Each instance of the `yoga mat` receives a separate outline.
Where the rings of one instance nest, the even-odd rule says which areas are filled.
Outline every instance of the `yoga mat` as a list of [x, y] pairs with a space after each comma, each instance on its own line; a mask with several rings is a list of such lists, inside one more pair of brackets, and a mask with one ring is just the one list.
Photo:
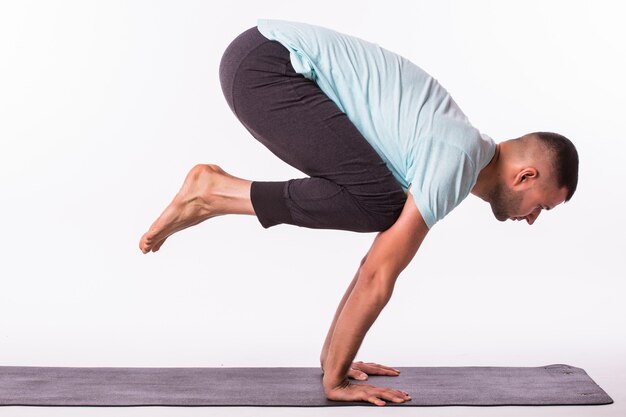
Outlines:
[[[375, 405], [363, 402], [339, 402], [326, 400], [321, 384], [322, 377], [320, 368], [89, 368], [0, 366], [0, 405], [61, 406], [286, 406], [290, 407], [323, 406]], [[574, 405], [609, 404], [614, 402], [582, 369], [567, 365], [558, 364], [539, 367], [398, 367], [401, 373], [398, 377], [372, 376], [366, 383], [403, 389], [411, 394], [412, 400], [401, 404], [387, 402], [387, 406], [497, 405]]]

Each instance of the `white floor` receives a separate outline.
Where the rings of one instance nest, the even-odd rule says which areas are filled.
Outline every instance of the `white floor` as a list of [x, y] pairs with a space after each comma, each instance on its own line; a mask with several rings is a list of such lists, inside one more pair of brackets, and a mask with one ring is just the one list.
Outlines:
[[613, 399], [615, 403], [608, 405], [593, 406], [491, 407], [339, 407], [307, 408], [223, 407], [0, 407], [0, 417], [77, 417], [142, 417], [146, 416], [155, 417], [210, 417], [214, 416], [227, 417], [244, 417], [287, 416], [291, 417], [326, 416], [360, 416], [389, 415], [395, 416], [464, 417], [478, 416], [483, 417], [497, 416], [530, 417], [557, 417], [561, 416], [574, 417], [590, 416], [597, 417], [622, 417], [626, 415], [626, 364], [622, 355], [614, 358], [608, 357], [600, 358], [598, 364], [585, 368], [588, 373]]

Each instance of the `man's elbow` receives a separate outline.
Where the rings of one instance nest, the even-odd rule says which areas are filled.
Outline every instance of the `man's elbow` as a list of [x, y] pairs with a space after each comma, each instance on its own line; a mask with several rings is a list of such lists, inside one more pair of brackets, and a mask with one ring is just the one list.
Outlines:
[[377, 294], [377, 299], [385, 305], [391, 297], [395, 284], [396, 278], [389, 271], [382, 268], [371, 268], [366, 265], [368, 264], [363, 264], [359, 271], [358, 285], [367, 288], [368, 292], [375, 294]]
[[374, 281], [382, 285], [391, 286], [392, 289], [401, 271], [394, 268], [392, 263], [385, 261], [381, 262], [381, 259], [365, 258], [361, 263], [359, 270], [359, 276], [361, 276], [365, 279]]

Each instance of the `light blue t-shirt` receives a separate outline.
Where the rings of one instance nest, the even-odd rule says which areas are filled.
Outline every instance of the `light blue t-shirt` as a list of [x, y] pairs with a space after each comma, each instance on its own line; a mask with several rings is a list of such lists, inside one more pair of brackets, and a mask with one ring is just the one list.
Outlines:
[[325, 28], [297, 22], [258, 19], [258, 29], [268, 39], [278, 41], [290, 51], [290, 61], [296, 72], [315, 82], [320, 88], [348, 117], [385, 162], [405, 192], [410, 188], [418, 209], [429, 228], [443, 218], [469, 194], [477, 179], [480, 170], [488, 164], [495, 152], [495, 142], [471, 125], [469, 121], [446, 90], [431, 76], [407, 59], [370, 42]]

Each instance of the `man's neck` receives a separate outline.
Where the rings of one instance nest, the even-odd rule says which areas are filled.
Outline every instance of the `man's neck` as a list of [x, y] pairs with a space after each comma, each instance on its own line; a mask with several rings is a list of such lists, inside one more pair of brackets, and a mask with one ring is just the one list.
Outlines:
[[488, 201], [489, 192], [497, 182], [497, 178], [500, 167], [500, 159], [501, 145], [499, 142], [496, 146], [494, 154], [491, 160], [479, 173], [476, 183], [470, 192], [483, 200]]

